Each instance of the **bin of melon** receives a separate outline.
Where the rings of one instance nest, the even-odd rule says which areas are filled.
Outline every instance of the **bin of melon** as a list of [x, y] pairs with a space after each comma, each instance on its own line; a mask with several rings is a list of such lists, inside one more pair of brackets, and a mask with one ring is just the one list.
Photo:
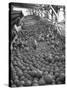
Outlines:
[[65, 48], [65, 44], [64, 40], [65, 37], [61, 35], [58, 33], [56, 28], [54, 24], [47, 19], [41, 19], [40, 17], [32, 15], [28, 15], [30, 16], [26, 16], [22, 19], [20, 19], [20, 24], [21, 30], [18, 30], [17, 35], [17, 37], [15, 41], [14, 39], [13, 49], [11, 49], [11, 80], [11, 87], [30, 86], [34, 86], [47, 85], [60, 84], [64, 84], [65, 82], [65, 52], [64, 54]]

